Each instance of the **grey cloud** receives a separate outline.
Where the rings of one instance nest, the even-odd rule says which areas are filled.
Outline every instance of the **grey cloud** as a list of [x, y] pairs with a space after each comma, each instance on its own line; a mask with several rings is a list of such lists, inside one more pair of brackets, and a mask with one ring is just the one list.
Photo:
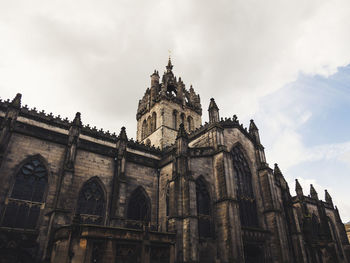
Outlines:
[[[167, 59], [167, 50], [171, 48], [177, 76], [182, 76], [187, 86], [194, 83], [194, 87], [201, 95], [205, 111], [210, 97], [216, 97], [223, 116], [238, 113], [245, 119], [257, 111], [259, 98], [282, 87], [289, 82], [294, 80], [299, 72], [322, 73], [317, 62], [325, 63], [331, 70], [350, 61], [350, 54], [340, 40], [349, 44], [350, 40], [343, 36], [349, 23], [337, 24], [340, 28], [336, 33], [323, 28], [331, 37], [344, 37], [337, 41], [331, 41], [320, 47], [315, 46], [322, 26], [319, 16], [327, 15], [323, 9], [328, 8], [331, 15], [345, 17], [346, 13], [334, 13], [349, 6], [348, 1], [338, 1], [338, 6], [328, 6], [327, 1], [220, 1], [214, 2], [204, 1], [118, 1], [76, 1], [72, 2], [56, 1], [43, 3], [39, 1], [11, 1], [11, 3], [1, 2], [1, 27], [5, 33], [1, 36], [5, 41], [1, 45], [0, 58], [4, 59], [0, 86], [4, 97], [11, 97], [18, 91], [22, 91], [24, 102], [28, 101], [32, 106], [40, 107], [61, 115], [74, 116], [74, 111], [81, 110], [84, 122], [117, 131], [125, 124], [130, 135], [135, 137], [135, 114], [138, 101], [149, 84], [149, 76], [155, 67], [162, 73]], [[312, 58], [298, 56], [299, 51], [319, 50], [317, 54], [325, 54], [314, 62]], [[29, 76], [13, 81], [8, 74], [9, 70], [12, 75]], [[334, 52], [343, 54], [335, 58], [331, 58]], [[23, 72], [29, 64], [31, 73]], [[20, 54], [12, 57], [3, 53]]]

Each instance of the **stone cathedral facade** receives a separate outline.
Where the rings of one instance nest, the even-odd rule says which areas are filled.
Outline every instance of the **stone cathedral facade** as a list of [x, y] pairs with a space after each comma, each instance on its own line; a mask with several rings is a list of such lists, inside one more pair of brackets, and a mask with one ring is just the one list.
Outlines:
[[225, 263], [232, 262], [267, 263], [294, 262], [299, 263], [350, 262], [349, 254], [350, 248], [343, 223], [329, 193], [325, 190], [325, 200], [321, 200], [311, 184], [310, 194], [306, 194], [296, 180], [296, 197], [290, 194], [289, 187], [277, 163], [272, 169], [266, 161], [257, 126], [252, 119], [248, 129], [241, 124], [235, 115], [231, 118], [220, 118], [218, 106], [212, 98], [209, 107], [209, 123], [202, 124], [202, 108], [199, 96], [191, 86], [188, 90], [181, 79], [174, 76], [170, 59], [161, 80], [157, 70], [151, 76], [151, 84], [140, 101], [137, 110], [137, 140], [129, 139], [123, 127], [118, 135], [81, 124], [80, 113], [71, 121], [21, 105], [21, 95], [17, 94], [14, 100], [0, 101], [0, 262], [89, 262], [171, 263], [178, 262]]

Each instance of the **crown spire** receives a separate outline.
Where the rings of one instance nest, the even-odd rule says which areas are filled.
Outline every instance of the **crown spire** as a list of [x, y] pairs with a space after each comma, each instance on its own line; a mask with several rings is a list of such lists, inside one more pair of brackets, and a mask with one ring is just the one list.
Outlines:
[[173, 67], [170, 56], [169, 55], [168, 63], [166, 67], [167, 71], [167, 72], [171, 72], [173, 68]]

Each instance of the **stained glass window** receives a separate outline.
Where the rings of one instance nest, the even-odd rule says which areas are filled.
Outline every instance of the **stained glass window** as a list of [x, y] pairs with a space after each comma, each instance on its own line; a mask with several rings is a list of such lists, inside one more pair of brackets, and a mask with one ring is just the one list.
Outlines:
[[238, 200], [240, 209], [240, 214], [241, 222], [242, 226], [258, 227], [257, 212], [256, 206], [256, 202], [253, 191], [252, 182], [252, 177], [250, 169], [247, 161], [245, 158], [240, 146], [237, 146], [233, 148], [232, 152], [236, 185], [237, 195]]
[[40, 209], [44, 200], [44, 196], [47, 185], [47, 170], [43, 163], [37, 158], [29, 158], [22, 166], [16, 176], [12, 191], [8, 199], [8, 203], [5, 209], [2, 225], [6, 227], [17, 228], [34, 229], [40, 214]]
[[77, 213], [80, 214], [83, 223], [90, 224], [103, 224], [104, 215], [105, 211], [105, 201], [103, 189], [97, 179], [92, 179], [85, 183], [82, 188], [79, 195], [78, 202]]

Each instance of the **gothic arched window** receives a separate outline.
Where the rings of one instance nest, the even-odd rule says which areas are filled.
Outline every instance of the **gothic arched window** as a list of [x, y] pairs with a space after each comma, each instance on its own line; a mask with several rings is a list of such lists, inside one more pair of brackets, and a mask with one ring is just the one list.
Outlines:
[[152, 131], [152, 123], [150, 115], [147, 119], [147, 129], [146, 136], [150, 135]]
[[155, 112], [153, 112], [152, 117], [152, 131], [153, 133], [156, 129], [157, 123], [156, 124], [157, 120], [157, 116]]
[[145, 119], [142, 124], [141, 137], [141, 139], [144, 139], [146, 137], [147, 129], [147, 124]]
[[2, 225], [6, 227], [16, 228], [33, 229], [35, 228], [38, 220], [41, 208], [44, 202], [44, 196], [46, 191], [48, 179], [48, 173], [46, 168], [38, 156], [34, 156], [24, 162], [16, 176], [14, 184], [5, 209]]
[[196, 193], [197, 205], [198, 225], [198, 229], [199, 237], [205, 238], [208, 237], [212, 237], [211, 216], [211, 205], [210, 196], [207, 188], [203, 178], [199, 177], [196, 181]]
[[127, 215], [127, 219], [133, 220], [137, 221], [148, 222], [150, 221], [151, 209], [151, 205], [149, 199], [146, 192], [145, 191], [142, 187], [137, 187], [132, 193], [129, 200], [128, 204]]
[[240, 146], [237, 146], [232, 149], [232, 153], [234, 165], [234, 171], [236, 184], [238, 203], [239, 201], [241, 224], [243, 225], [241, 226], [258, 227], [257, 212], [256, 206], [256, 202], [253, 191], [252, 182], [252, 177], [250, 169], [247, 161], [244, 156], [244, 155]]
[[177, 129], [178, 124], [177, 121], [178, 123], [177, 118], [177, 112], [175, 109], [173, 112], [173, 127], [176, 131]]
[[188, 125], [188, 131], [190, 132], [194, 129], [193, 122], [193, 118], [190, 116], [189, 115], [187, 119]]
[[93, 178], [86, 182], [85, 182], [80, 191], [78, 199], [77, 212], [81, 217], [82, 222], [88, 224], [103, 224], [104, 215], [105, 211], [105, 201], [104, 192], [102, 188], [98, 179], [97, 178]]

